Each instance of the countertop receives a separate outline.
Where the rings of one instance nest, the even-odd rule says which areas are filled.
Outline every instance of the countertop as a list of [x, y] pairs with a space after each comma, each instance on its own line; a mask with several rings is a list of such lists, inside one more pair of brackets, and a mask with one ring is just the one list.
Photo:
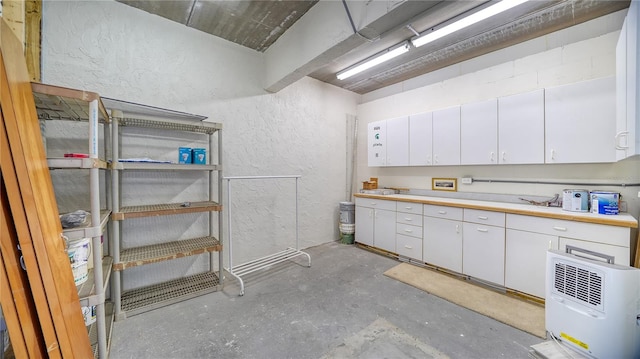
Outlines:
[[576, 212], [566, 211], [558, 207], [548, 207], [525, 204], [486, 201], [425, 196], [397, 194], [384, 195], [357, 193], [353, 195], [358, 198], [368, 198], [384, 200], [397, 201], [465, 208], [476, 209], [540, 217], [566, 220], [633, 228], [638, 228], [638, 220], [628, 213], [621, 213], [617, 215], [606, 215], [583, 212]]

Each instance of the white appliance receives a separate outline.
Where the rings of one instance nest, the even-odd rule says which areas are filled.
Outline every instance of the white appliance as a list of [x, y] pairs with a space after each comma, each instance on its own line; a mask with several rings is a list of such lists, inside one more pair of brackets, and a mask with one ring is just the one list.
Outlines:
[[[640, 269], [613, 264], [613, 257], [573, 247], [567, 245], [567, 253], [551, 249], [547, 253], [546, 289], [545, 317], [547, 332], [567, 346], [586, 356], [597, 358], [640, 358]], [[586, 253], [592, 256], [607, 258], [607, 262], [580, 257], [579, 252]]]

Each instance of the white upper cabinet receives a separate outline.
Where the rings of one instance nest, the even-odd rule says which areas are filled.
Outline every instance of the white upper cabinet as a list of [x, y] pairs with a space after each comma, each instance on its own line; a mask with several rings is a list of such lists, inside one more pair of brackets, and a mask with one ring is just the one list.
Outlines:
[[460, 160], [462, 165], [491, 164], [498, 164], [497, 154], [498, 148], [498, 112], [497, 99], [491, 99], [489, 100], [461, 105], [460, 135], [461, 153]]
[[433, 117], [431, 112], [429, 112], [409, 116], [409, 166], [419, 166], [432, 165], [432, 119]]
[[409, 165], [409, 117], [406, 116], [402, 117], [386, 120], [386, 166], [405, 166]]
[[638, 114], [638, 105], [640, 98], [640, 93], [638, 77], [638, 57], [639, 43], [638, 31], [640, 12], [640, 4], [636, 1], [632, 1], [620, 33], [616, 48], [616, 140], [616, 159], [620, 160], [640, 153], [640, 118]]
[[386, 121], [376, 121], [368, 124], [368, 164], [369, 167], [378, 167], [386, 165]]
[[615, 140], [616, 130], [616, 90], [615, 77], [607, 77], [549, 88], [545, 89], [545, 137], [546, 141], [545, 158], [545, 163], [585, 163], [614, 162], [616, 158]]
[[454, 107], [433, 111], [433, 161], [433, 165], [460, 165], [460, 106]]
[[540, 89], [535, 91], [498, 98], [498, 164], [544, 164], [544, 127], [544, 90]]

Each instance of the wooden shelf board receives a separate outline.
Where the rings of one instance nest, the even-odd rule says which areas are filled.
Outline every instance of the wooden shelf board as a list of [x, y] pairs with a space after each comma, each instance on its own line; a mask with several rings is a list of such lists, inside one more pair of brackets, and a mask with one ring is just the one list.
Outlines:
[[120, 262], [113, 264], [113, 270], [120, 271], [129, 268], [169, 260], [206, 253], [220, 251], [223, 247], [215, 237], [200, 237], [197, 238], [182, 240], [127, 249], [122, 251], [120, 255]]

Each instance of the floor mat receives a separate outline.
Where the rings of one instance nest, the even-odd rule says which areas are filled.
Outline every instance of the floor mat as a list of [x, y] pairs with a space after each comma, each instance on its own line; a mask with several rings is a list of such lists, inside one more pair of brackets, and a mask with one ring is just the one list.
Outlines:
[[543, 306], [508, 296], [426, 268], [419, 267], [405, 263], [401, 263], [385, 272], [384, 275], [410, 285], [451, 302], [492, 318], [506, 324], [542, 338], [546, 338], [545, 321], [545, 311]]
[[356, 359], [379, 358], [404, 358], [437, 359], [449, 359], [449, 357], [430, 346], [420, 341], [389, 322], [383, 318], [379, 318], [371, 324], [357, 333], [345, 339], [344, 343], [335, 348], [323, 356], [321, 359], [348, 358]]

